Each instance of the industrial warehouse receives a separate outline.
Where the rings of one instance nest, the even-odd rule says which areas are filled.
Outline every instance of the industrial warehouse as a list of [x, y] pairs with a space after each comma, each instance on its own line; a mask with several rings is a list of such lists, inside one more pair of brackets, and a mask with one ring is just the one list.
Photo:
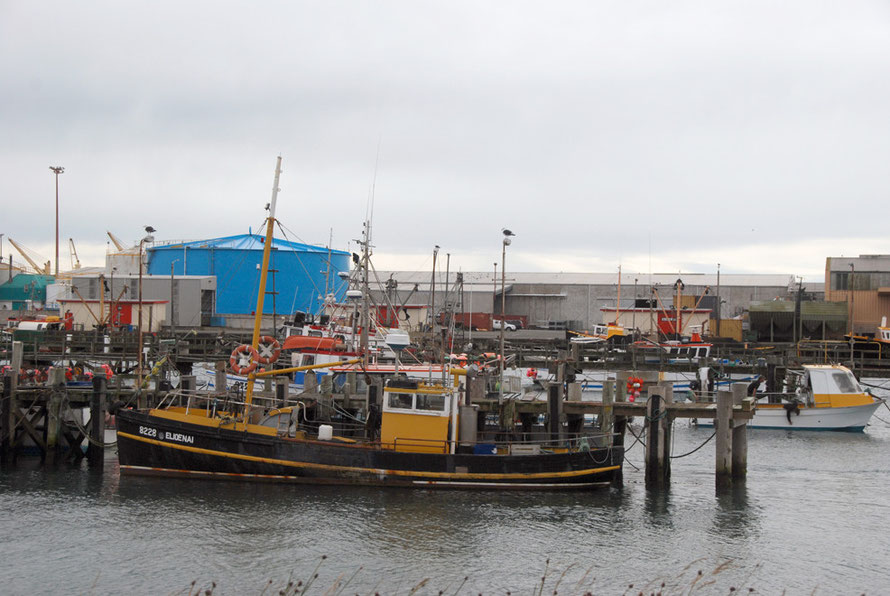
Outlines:
[[[438, 322], [430, 313], [480, 313], [513, 321], [523, 328], [583, 330], [611, 322], [650, 335], [659, 325], [659, 317], [678, 307], [684, 314], [686, 327], [698, 327], [703, 335], [746, 341], [794, 341], [801, 338], [839, 339], [846, 333], [873, 334], [890, 306], [890, 255], [865, 255], [855, 258], [827, 257], [824, 283], [803, 282], [792, 274], [650, 273], [586, 273], [508, 272], [503, 280], [497, 272], [378, 271], [368, 288], [380, 317], [409, 331], [427, 330]], [[162, 328], [249, 328], [255, 306], [264, 238], [251, 233], [189, 242], [155, 242], [151, 236], [133, 247], [117, 246], [107, 254], [105, 267], [77, 268], [56, 277], [33, 272], [35, 268], [13, 267], [11, 255], [0, 276], [0, 317], [8, 320], [38, 313], [65, 316], [77, 328], [136, 326], [141, 304], [143, 326], [154, 332]], [[314, 316], [330, 316], [353, 308], [346, 299], [350, 274], [350, 253], [276, 238], [273, 243], [264, 313], [270, 327], [278, 328], [298, 313]]]

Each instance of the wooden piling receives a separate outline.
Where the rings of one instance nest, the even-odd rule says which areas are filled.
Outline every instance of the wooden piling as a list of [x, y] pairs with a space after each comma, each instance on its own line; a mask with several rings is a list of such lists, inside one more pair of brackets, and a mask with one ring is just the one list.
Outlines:
[[227, 386], [226, 361], [217, 361], [215, 365], [214, 389], [216, 393], [223, 394], [226, 392]]
[[181, 375], [180, 388], [181, 393], [180, 402], [182, 406], [193, 405], [191, 402], [191, 398], [197, 393], [197, 378], [193, 375]]
[[[745, 479], [747, 472], [747, 420], [741, 419], [737, 420], [733, 420], [731, 456], [731, 477], [734, 479]], [[746, 396], [747, 386], [745, 383], [734, 383], [731, 388], [733, 399], [733, 405], [741, 406]]]
[[275, 379], [275, 395], [277, 407], [282, 408], [286, 406], [290, 381], [289, 377], [285, 376], [277, 376]]
[[0, 398], [0, 464], [5, 465], [9, 462], [12, 440], [12, 415], [10, 407], [14, 378], [14, 374], [6, 374], [3, 379], [2, 398]]
[[716, 480], [717, 486], [727, 486], [731, 484], [732, 472], [732, 415], [733, 395], [731, 391], [722, 390], [717, 392], [715, 427], [716, 437]]
[[55, 464], [60, 451], [59, 439], [61, 434], [61, 411], [62, 393], [53, 391], [49, 399], [49, 403], [46, 418], [46, 434], [44, 456], [44, 462], [51, 465]]
[[[615, 415], [614, 418], [611, 438], [613, 446], [624, 448], [627, 423], [627, 416]], [[620, 383], [616, 383], [616, 390], [614, 394], [614, 402], [625, 402], [625, 397], [623, 387]], [[623, 483], [623, 469], [618, 469], [613, 477], [612, 485], [619, 488]]]
[[[614, 400], [615, 382], [608, 380], [604, 380], [603, 384], [602, 399], [603, 406], [599, 418], [599, 428], [602, 433], [607, 433], [611, 434], [613, 430], [613, 413], [614, 409], [613, 404]], [[611, 445], [611, 438], [609, 441]]]
[[548, 386], [548, 429], [551, 441], [557, 443], [560, 439], [560, 407], [562, 399], [562, 383], [553, 383]]
[[317, 374], [313, 371], [305, 371], [304, 380], [304, 392], [309, 393], [315, 393], [317, 389]]
[[646, 469], [645, 474], [647, 487], [665, 487], [670, 480], [670, 422], [667, 412], [667, 404], [669, 403], [668, 388], [662, 385], [650, 387], [648, 391], [647, 412], [646, 421], [648, 441], [645, 455]]
[[90, 466], [104, 466], [104, 447], [105, 419], [107, 395], [107, 378], [103, 375], [98, 375], [93, 378], [93, 391], [90, 402], [90, 423], [88, 439], [87, 458]]

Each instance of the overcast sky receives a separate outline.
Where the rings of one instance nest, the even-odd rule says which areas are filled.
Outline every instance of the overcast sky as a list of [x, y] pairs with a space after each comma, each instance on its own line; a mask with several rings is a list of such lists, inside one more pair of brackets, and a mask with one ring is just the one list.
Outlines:
[[158, 240], [209, 238], [257, 231], [270, 198], [276, 155], [284, 156], [278, 216], [291, 239], [354, 250], [372, 196], [377, 269], [428, 269], [434, 244], [451, 255], [451, 270], [490, 270], [501, 258], [501, 228], [517, 233], [507, 255], [507, 270], [603, 272], [715, 272], [795, 274], [820, 282], [828, 256], [887, 253], [890, 169], [890, 3], [885, 1], [687, 2], [421, 2], [45, 1], [0, 0], [0, 225], [6, 257], [9, 236], [50, 260], [54, 253], [54, 180], [49, 165], [67, 168], [60, 178], [62, 269], [69, 268], [68, 237], [74, 238], [82, 264], [102, 264], [109, 231], [132, 243], [152, 224]]

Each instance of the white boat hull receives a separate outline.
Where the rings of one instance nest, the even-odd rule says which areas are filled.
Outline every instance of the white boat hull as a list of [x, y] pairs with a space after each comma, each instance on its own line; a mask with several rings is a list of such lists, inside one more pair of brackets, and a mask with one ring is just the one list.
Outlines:
[[[863, 430], [873, 414], [882, 402], [878, 401], [873, 403], [859, 406], [818, 408], [800, 407], [796, 412], [792, 410], [790, 414], [784, 407], [772, 408], [756, 407], [753, 419], [747, 424], [751, 428], [780, 429], [817, 431], [817, 430], [858, 432]], [[713, 420], [700, 420], [698, 426], [713, 426]]]

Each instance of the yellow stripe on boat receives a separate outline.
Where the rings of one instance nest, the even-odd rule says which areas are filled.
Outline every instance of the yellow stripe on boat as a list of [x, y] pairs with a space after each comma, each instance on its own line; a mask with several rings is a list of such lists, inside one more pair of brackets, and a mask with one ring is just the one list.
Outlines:
[[119, 431], [118, 436], [162, 447], [226, 458], [299, 468], [322, 470], [353, 472], [379, 476], [405, 476], [429, 478], [443, 478], [459, 480], [528, 480], [540, 478], [572, 478], [602, 473], [621, 469], [618, 465], [592, 469], [561, 472], [518, 473], [465, 473], [431, 472], [339, 466], [306, 462], [298, 462], [225, 452], [177, 444], [173, 444], [128, 433]]

